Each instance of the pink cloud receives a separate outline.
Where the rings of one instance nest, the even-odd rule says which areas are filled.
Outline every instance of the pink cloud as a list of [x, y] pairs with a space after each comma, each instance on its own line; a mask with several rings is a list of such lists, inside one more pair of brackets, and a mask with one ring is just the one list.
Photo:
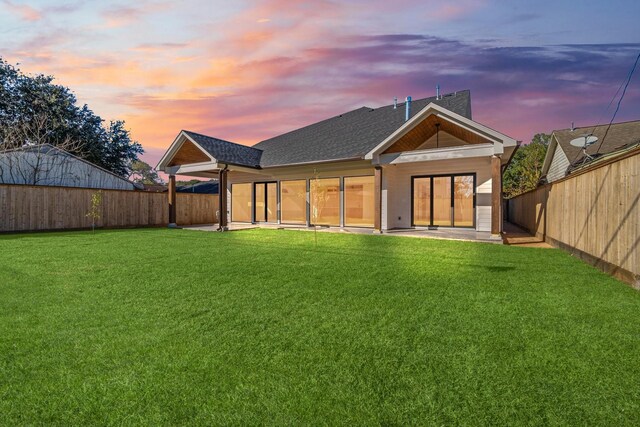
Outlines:
[[24, 20], [32, 22], [42, 19], [42, 13], [36, 9], [28, 5], [24, 4], [18, 4], [14, 3], [9, 0], [3, 0], [2, 2], [8, 10], [15, 14], [19, 16]]

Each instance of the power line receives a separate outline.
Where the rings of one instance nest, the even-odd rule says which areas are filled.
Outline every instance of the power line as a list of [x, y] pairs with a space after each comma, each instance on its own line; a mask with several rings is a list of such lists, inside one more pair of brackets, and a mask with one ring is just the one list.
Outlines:
[[[594, 156], [598, 154], [602, 146], [610, 128], [619, 110], [622, 100], [623, 99], [634, 72], [640, 59], [640, 52], [635, 61], [633, 66], [629, 72], [626, 79], [622, 81], [620, 85], [604, 111], [596, 123], [596, 124], [587, 135], [593, 135], [596, 129], [600, 124], [600, 122], [613, 103], [620, 91], [624, 85], [624, 89], [620, 98], [617, 103], [616, 108], [603, 137]], [[580, 152], [576, 154], [573, 160], [570, 164], [573, 165], [578, 159], [578, 158], [582, 153]]]
[[637, 56], [633, 66], [627, 77], [626, 82], [624, 88], [612, 117], [606, 130], [601, 143], [597, 150], [595, 154], [596, 155], [598, 154], [606, 138], [610, 128], [620, 108], [621, 103], [625, 95], [630, 82], [633, 75], [640, 59], [640, 52]]

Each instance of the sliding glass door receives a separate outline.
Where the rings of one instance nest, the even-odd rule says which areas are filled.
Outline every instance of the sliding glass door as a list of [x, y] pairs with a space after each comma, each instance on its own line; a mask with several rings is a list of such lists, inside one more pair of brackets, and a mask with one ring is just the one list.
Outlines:
[[470, 227], [475, 227], [475, 174], [463, 174], [459, 175], [445, 175], [412, 177], [412, 226]]
[[265, 183], [254, 183], [255, 209], [255, 222], [277, 222], [277, 182], [269, 182]]

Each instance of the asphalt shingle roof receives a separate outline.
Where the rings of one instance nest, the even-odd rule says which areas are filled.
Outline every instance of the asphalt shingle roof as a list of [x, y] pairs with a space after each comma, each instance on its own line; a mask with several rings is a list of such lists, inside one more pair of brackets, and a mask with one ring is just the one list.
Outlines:
[[576, 128], [572, 131], [571, 129], [557, 130], [553, 132], [558, 143], [566, 155], [572, 165], [579, 164], [584, 158], [582, 148], [571, 146], [570, 141], [576, 138], [591, 134], [597, 137], [598, 141], [586, 148], [586, 153], [592, 156], [602, 156], [628, 147], [632, 145], [640, 143], [640, 120], [613, 124], [604, 138], [608, 125], [593, 126]]
[[[361, 158], [401, 126], [405, 121], [405, 103], [401, 102], [395, 110], [392, 104], [377, 108], [363, 107], [289, 132], [263, 141], [250, 147], [187, 131], [185, 132], [220, 162], [251, 167], [265, 167]], [[412, 117], [432, 102], [471, 120], [470, 90], [465, 90], [441, 96], [439, 100], [434, 97], [412, 100], [410, 116]]]
[[259, 167], [262, 151], [255, 148], [215, 138], [189, 131], [183, 132], [197, 142], [200, 146], [208, 152], [221, 163], [229, 163], [235, 165], [251, 167]]
[[[390, 105], [377, 108], [364, 107], [327, 119], [261, 142], [252, 147], [263, 150], [261, 167], [345, 159], [360, 158], [389, 136], [405, 122], [405, 103], [403, 102], [395, 109]], [[443, 96], [438, 100], [434, 97], [415, 100], [411, 101], [411, 117], [432, 102], [468, 118], [471, 118], [470, 91], [466, 90]]]

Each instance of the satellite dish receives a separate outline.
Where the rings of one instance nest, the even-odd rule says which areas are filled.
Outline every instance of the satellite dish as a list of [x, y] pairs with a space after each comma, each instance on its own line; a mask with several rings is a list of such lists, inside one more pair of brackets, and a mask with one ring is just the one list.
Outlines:
[[581, 148], [585, 148], [595, 143], [599, 139], [595, 136], [591, 135], [585, 135], [574, 139], [570, 141], [570, 145]]

